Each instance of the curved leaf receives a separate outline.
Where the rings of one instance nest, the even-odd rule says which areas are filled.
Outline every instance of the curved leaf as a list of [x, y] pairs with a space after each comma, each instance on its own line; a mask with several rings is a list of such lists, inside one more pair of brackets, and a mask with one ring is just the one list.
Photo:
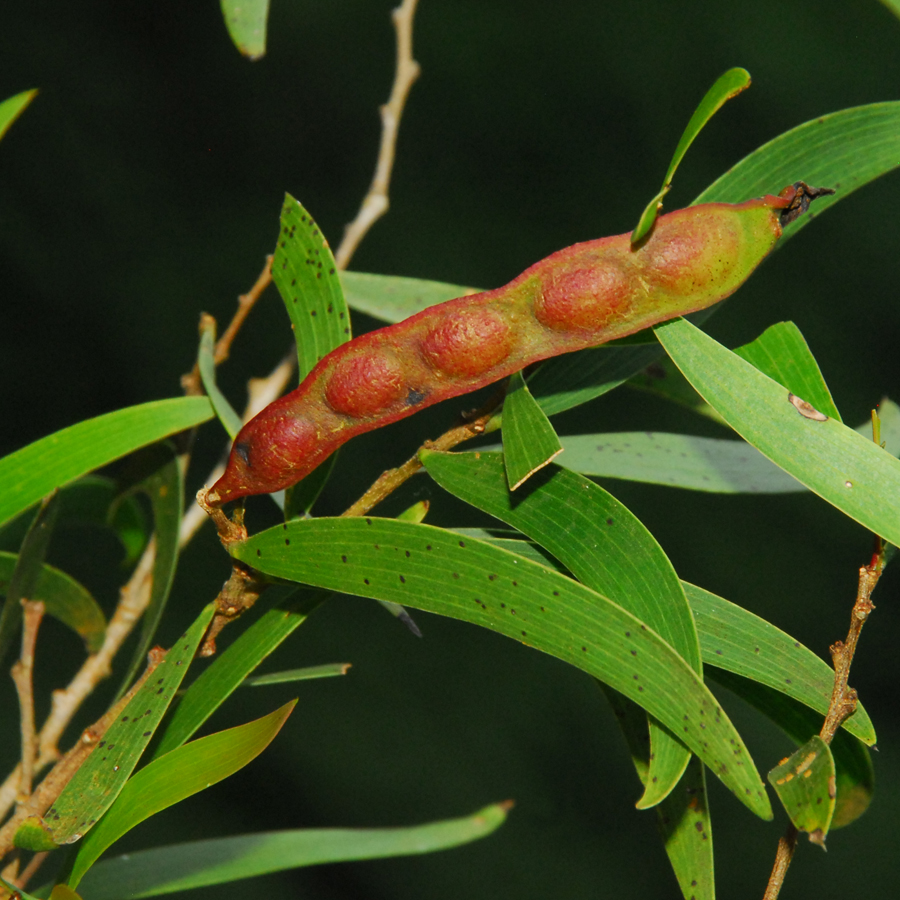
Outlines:
[[339, 591], [388, 600], [472, 622], [514, 638], [572, 664], [627, 695], [675, 732], [752, 811], [765, 818], [772, 814], [768, 799], [744, 743], [692, 667], [647, 625], [601, 595], [560, 574], [474, 539], [467, 539], [427, 525], [372, 518], [318, 518], [272, 528], [230, 547], [232, 555], [260, 571], [277, 577]]
[[754, 447], [742, 441], [653, 432], [625, 432], [616, 434], [572, 435], [562, 437], [564, 453], [560, 460], [566, 467], [592, 477], [621, 479], [715, 493], [787, 493], [805, 491], [805, 486], [775, 465]]
[[738, 348], [734, 352], [774, 380], [787, 387], [798, 397], [807, 402], [824, 415], [842, 421], [817, 363], [798, 327], [792, 322], [780, 322], [769, 327], [760, 336], [750, 343]]
[[230, 37], [240, 53], [252, 60], [257, 60], [264, 56], [266, 51], [266, 29], [269, 6], [269, 0], [221, 0], [221, 8]]
[[900, 461], [872, 442], [834, 419], [820, 421], [805, 414], [790, 401], [790, 392], [683, 319], [676, 319], [657, 327], [657, 335], [670, 356], [705, 400], [718, 411], [731, 427], [779, 466], [847, 515], [893, 544], [900, 542], [900, 504], [889, 499], [900, 497]]
[[[181, 683], [214, 611], [214, 605], [210, 603], [154, 670], [151, 676], [140, 688], [79, 769], [41, 821], [27, 820], [20, 830], [26, 835], [40, 824], [58, 846], [79, 840], [94, 827], [98, 819], [108, 810], [122, 790]], [[16, 846], [30, 847], [21, 842], [17, 831]]]
[[268, 610], [225, 649], [215, 657], [211, 663], [189, 687], [173, 712], [154, 755], [156, 759], [180, 746], [192, 736], [233, 691], [237, 689], [254, 669], [285, 640], [329, 594], [318, 591], [306, 590], [288, 598], [282, 598], [275, 607]]
[[647, 205], [631, 237], [632, 244], [636, 244], [650, 232], [661, 208], [663, 199], [670, 189], [675, 172], [692, 143], [715, 113], [730, 99], [750, 86], [750, 74], [743, 68], [732, 68], [719, 77], [707, 92], [694, 112], [679, 141], [668, 169], [661, 190]]
[[348, 305], [352, 308], [380, 320], [392, 323], [401, 321], [431, 306], [456, 298], [477, 293], [478, 289], [440, 282], [406, 277], [345, 271], [339, 274]]
[[[434, 480], [455, 496], [509, 524], [544, 547], [587, 586], [620, 605], [657, 631], [698, 673], [702, 673], [700, 649], [692, 615], [676, 573], [658, 543], [634, 515], [606, 491], [581, 476], [554, 465], [535, 477], [524, 490], [511, 494], [505, 482], [503, 462], [496, 453], [442, 453], [427, 450], [419, 456]], [[650, 721], [651, 769], [646, 792], [637, 805], [642, 809], [656, 804], [674, 788], [690, 758], [683, 745], [656, 722]]]
[[546, 416], [534, 400], [520, 372], [514, 374], [510, 380], [503, 406], [503, 460], [510, 489], [515, 490], [525, 483], [532, 475], [550, 463], [563, 450], [558, 437]]
[[254, 721], [210, 735], [185, 745], [151, 762], [130, 779], [97, 827], [92, 830], [80, 847], [67, 882], [72, 888], [77, 887], [84, 874], [107, 848], [138, 824], [153, 815], [229, 777], [257, 757], [275, 737], [298, 701], [292, 700], [268, 715]]
[[228, 882], [298, 867], [355, 860], [384, 858], [433, 852], [467, 843], [489, 835], [504, 822], [511, 803], [490, 805], [468, 817], [435, 822], [407, 828], [294, 830], [253, 834], [186, 843], [133, 853], [101, 862], [84, 877], [83, 889], [90, 900], [120, 900], [124, 897], [137, 899]]
[[242, 425], [241, 418], [218, 387], [216, 383], [216, 371], [214, 354], [216, 323], [212, 317], [203, 315], [201, 323], [201, 338], [198, 350], [198, 368], [204, 389], [219, 420], [232, 440], [235, 439]]
[[[106, 624], [105, 616], [96, 601], [87, 589], [64, 572], [44, 563], [31, 594], [31, 599], [44, 603], [46, 613], [53, 616], [77, 633], [85, 642], [87, 653], [95, 652], [102, 645]], [[0, 594], [5, 595], [17, 560], [17, 554], [0, 552]]]
[[2, 138], [17, 118], [25, 109], [38, 93], [37, 89], [32, 89], [20, 93], [4, 100], [0, 105], [0, 138]]
[[206, 397], [184, 397], [152, 402], [126, 408], [76, 424], [37, 441], [7, 456], [0, 460], [0, 525], [39, 500], [54, 489], [137, 449], [194, 426], [213, 417], [213, 409]]

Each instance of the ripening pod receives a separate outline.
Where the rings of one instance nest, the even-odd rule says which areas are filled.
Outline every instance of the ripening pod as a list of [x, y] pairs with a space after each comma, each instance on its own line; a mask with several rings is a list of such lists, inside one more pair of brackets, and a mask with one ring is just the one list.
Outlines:
[[301, 480], [351, 437], [398, 420], [434, 403], [478, 389], [540, 360], [623, 337], [668, 319], [711, 306], [733, 293], [767, 255], [782, 234], [782, 225], [796, 218], [820, 192], [799, 182], [780, 193], [734, 205], [717, 203], [690, 207], [659, 217], [650, 235], [634, 246], [628, 234], [572, 245], [538, 262], [506, 286], [433, 306], [399, 323], [355, 338], [325, 356], [296, 390], [271, 404], [239, 431], [225, 472], [208, 493], [205, 502], [214, 507], [248, 495], [278, 491]]

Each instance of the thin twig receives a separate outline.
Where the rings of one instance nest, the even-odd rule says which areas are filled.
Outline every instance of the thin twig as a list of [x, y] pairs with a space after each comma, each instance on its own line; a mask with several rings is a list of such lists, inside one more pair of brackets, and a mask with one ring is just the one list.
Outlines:
[[394, 81], [388, 102], [380, 108], [382, 123], [381, 141], [373, 180], [355, 219], [347, 225], [342, 241], [335, 254], [336, 267], [341, 270], [346, 269], [352, 256], [363, 238], [377, 220], [386, 213], [389, 207], [388, 192], [395, 156], [397, 138], [404, 107], [410, 88], [420, 73], [420, 68], [412, 55], [412, 40], [413, 20], [418, 0], [403, 0], [402, 5], [391, 12], [396, 33], [397, 51]]
[[[218, 366], [229, 357], [231, 345], [252, 309], [264, 291], [272, 281], [271, 268], [273, 256], [269, 255], [262, 271], [254, 284], [248, 292], [238, 297], [238, 307], [229, 324], [215, 345], [213, 356], [214, 364]], [[199, 367], [199, 363], [195, 363], [192, 371], [182, 377], [182, 387], [188, 395], [198, 396], [203, 394], [203, 390]]]
[[[863, 626], [874, 608], [871, 597], [885, 566], [884, 543], [876, 536], [876, 547], [869, 565], [860, 568], [857, 594], [851, 615], [851, 622], [846, 641], [838, 641], [830, 648], [835, 672], [833, 691], [828, 711], [819, 735], [826, 744], [830, 744], [841, 725], [857, 708], [857, 692], [849, 686], [849, 673]], [[798, 830], [790, 823], [784, 835], [779, 839], [775, 860], [763, 900], [777, 900], [797, 844]]]
[[42, 816], [57, 798], [65, 786], [91, 753], [106, 731], [165, 656], [165, 652], [155, 648], [148, 655], [148, 667], [130, 690], [95, 723], [84, 731], [75, 744], [57, 763], [27, 800], [18, 806], [14, 814], [0, 829], [0, 860], [11, 849], [13, 837], [21, 824], [31, 816]]
[[485, 433], [487, 424], [495, 414], [505, 395], [505, 381], [503, 387], [480, 409], [470, 414], [465, 423], [450, 429], [434, 441], [426, 441], [413, 456], [398, 468], [387, 470], [377, 479], [357, 501], [340, 515], [344, 516], [362, 516], [388, 496], [423, 467], [418, 455], [421, 450], [448, 451], [459, 444]]
[[18, 695], [20, 710], [20, 726], [22, 753], [17, 795], [18, 802], [24, 802], [31, 794], [37, 748], [35, 725], [33, 687], [34, 654], [38, 630], [44, 614], [44, 604], [39, 601], [23, 600], [23, 623], [21, 653], [18, 661], [13, 665], [11, 673]]

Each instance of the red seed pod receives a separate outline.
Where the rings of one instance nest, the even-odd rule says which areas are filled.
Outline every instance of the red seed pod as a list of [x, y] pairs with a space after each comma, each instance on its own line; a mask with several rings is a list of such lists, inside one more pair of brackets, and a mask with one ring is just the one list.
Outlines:
[[361, 336], [342, 345], [323, 358], [296, 390], [271, 404], [245, 426], [237, 436], [225, 472], [208, 493], [206, 502], [214, 507], [248, 495], [276, 491], [301, 480], [351, 437], [396, 421], [434, 403], [478, 389], [541, 360], [629, 335], [659, 322], [713, 305], [733, 293], [768, 254], [782, 233], [782, 225], [798, 217], [824, 189], [813, 189], [800, 182], [780, 193], [734, 205], [714, 203], [685, 208], [660, 217], [648, 237], [633, 246], [628, 234], [577, 244], [550, 255], [502, 288], [452, 300], [425, 310], [401, 322]]

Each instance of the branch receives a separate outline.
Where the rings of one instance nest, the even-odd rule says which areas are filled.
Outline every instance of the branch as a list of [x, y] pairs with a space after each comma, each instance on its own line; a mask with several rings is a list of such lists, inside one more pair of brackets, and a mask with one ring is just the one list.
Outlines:
[[412, 35], [413, 21], [418, 0], [403, 0], [402, 5], [391, 12], [396, 33], [397, 53], [394, 81], [388, 102], [380, 108], [382, 123], [381, 141], [373, 180], [355, 219], [347, 225], [342, 241], [335, 254], [336, 267], [340, 270], [345, 270], [358, 245], [376, 221], [387, 212], [389, 207], [388, 190], [394, 162], [397, 137], [405, 104], [410, 88], [420, 73], [420, 68], [412, 55]]
[[20, 658], [12, 667], [11, 674], [18, 694], [20, 709], [22, 755], [17, 795], [18, 802], [24, 802], [31, 793], [37, 747], [35, 728], [33, 684], [34, 654], [38, 630], [44, 614], [44, 603], [37, 601], [22, 600], [23, 620], [22, 643]]

